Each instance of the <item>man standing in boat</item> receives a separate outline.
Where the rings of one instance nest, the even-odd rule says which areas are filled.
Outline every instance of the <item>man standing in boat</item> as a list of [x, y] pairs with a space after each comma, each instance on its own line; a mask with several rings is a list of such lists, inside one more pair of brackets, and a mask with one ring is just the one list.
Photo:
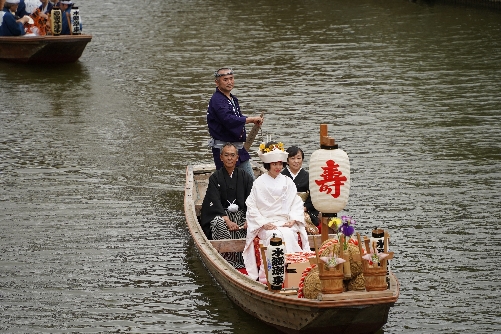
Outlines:
[[[246, 171], [240, 169], [235, 167], [238, 160], [238, 152], [236, 147], [232, 143], [227, 143], [221, 148], [220, 161], [224, 164], [223, 168], [215, 171], [210, 177], [206, 193], [202, 204], [200, 224], [207, 238], [216, 240], [225, 239], [234, 239], [245, 238], [247, 233], [246, 210], [247, 212], [246, 200], [250, 193], [253, 185], [253, 180]], [[245, 267], [241, 251], [220, 254], [235, 268], [243, 268]]]
[[216, 167], [219, 171], [223, 165], [220, 156], [223, 145], [228, 142], [232, 143], [237, 147], [239, 158], [237, 162], [237, 167], [246, 170], [254, 180], [254, 176], [250, 162], [250, 155], [244, 147], [246, 136], [245, 124], [252, 123], [261, 126], [263, 122], [263, 117], [247, 117], [242, 115], [237, 98], [230, 92], [234, 87], [234, 74], [231, 68], [221, 68], [214, 73], [215, 78], [216, 90], [210, 100], [207, 112], [207, 122], [209, 131], [211, 138], [209, 145], [212, 149], [213, 156]]

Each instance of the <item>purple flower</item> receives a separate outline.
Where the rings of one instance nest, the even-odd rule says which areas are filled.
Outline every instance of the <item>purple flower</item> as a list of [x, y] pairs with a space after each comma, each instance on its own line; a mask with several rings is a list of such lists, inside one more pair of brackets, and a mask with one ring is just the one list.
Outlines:
[[354, 227], [347, 224], [343, 224], [340, 228], [341, 234], [342, 232], [345, 236], [349, 237], [354, 233], [355, 229]]
[[355, 230], [355, 228], [351, 225], [355, 225], [356, 223], [354, 219], [353, 219], [349, 216], [341, 216], [342, 224], [339, 228], [339, 231], [344, 235], [347, 237], [349, 237], [354, 234]]

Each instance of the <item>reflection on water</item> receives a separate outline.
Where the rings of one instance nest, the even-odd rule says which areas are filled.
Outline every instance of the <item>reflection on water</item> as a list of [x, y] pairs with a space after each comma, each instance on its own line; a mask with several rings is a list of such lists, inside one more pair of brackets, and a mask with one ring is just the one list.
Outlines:
[[307, 162], [312, 151], [318, 148], [318, 124], [329, 123], [329, 133], [350, 156], [352, 175], [351, 195], [346, 211], [357, 219], [359, 232], [366, 235], [375, 226], [389, 229], [396, 258], [391, 264], [402, 284], [401, 297], [391, 312], [384, 333], [493, 333], [501, 331], [499, 270], [492, 252], [499, 245], [501, 133], [500, 129], [501, 25], [498, 11], [433, 2], [384, 1], [266, 1], [221, 3], [214, 1], [148, 1], [142, 7], [129, 0], [104, 2], [86, 1], [80, 4], [85, 31], [94, 35], [78, 63], [59, 66], [34, 66], [0, 63], [0, 269], [0, 332], [101, 332], [252, 333], [271, 331], [231, 304], [200, 263], [184, 225], [183, 190], [186, 164], [212, 161], [206, 143], [205, 109], [214, 88], [212, 72], [220, 66], [232, 66], [236, 73], [236, 93], [246, 114], [265, 111], [263, 134], [304, 148]]
[[89, 69], [81, 62], [70, 64], [66, 64], [62, 66], [54, 64], [42, 65], [0, 63], [0, 68], [2, 81], [9, 84], [3, 87], [5, 91], [4, 95], [9, 97], [15, 103], [12, 112], [24, 112], [47, 109], [51, 110], [49, 116], [63, 116], [69, 113], [80, 113], [84, 111], [85, 101], [90, 100], [89, 91], [91, 89]]

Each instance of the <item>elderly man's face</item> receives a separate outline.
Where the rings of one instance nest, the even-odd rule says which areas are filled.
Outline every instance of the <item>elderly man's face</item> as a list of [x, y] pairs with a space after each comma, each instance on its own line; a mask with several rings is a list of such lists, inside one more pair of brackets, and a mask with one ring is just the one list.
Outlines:
[[231, 146], [225, 146], [222, 150], [221, 154], [220, 155], [221, 160], [226, 168], [234, 168], [238, 159], [238, 152], [235, 147]]
[[[217, 78], [215, 81], [217, 86], [219, 90], [225, 94], [229, 94], [230, 92], [234, 87], [234, 75], [232, 74], [228, 74], [230, 75], [225, 75]], [[231, 71], [227, 69], [223, 69], [217, 73], [222, 74], [226, 72], [230, 72]]]

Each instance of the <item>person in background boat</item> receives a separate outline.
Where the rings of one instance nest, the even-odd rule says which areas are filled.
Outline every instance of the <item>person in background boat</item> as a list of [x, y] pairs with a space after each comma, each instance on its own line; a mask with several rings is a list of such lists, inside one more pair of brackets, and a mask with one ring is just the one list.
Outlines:
[[62, 14], [62, 26], [61, 35], [70, 35], [71, 33], [71, 8], [74, 2], [70, 1], [60, 1], [58, 6], [61, 10]]
[[54, 6], [54, 5], [51, 1], [47, 0], [40, 0], [41, 4], [42, 3], [39, 7], [40, 11], [44, 14], [49, 14]]
[[16, 11], [16, 15], [18, 18], [27, 15], [29, 16], [34, 13], [39, 6], [40, 6], [40, 1], [42, 0], [20, 0], [20, 2], [17, 10]]
[[59, 7], [59, 2], [61, 1], [57, 0], [50, 0], [48, 1], [52, 4], [52, 8], [57, 7]]
[[[247, 232], [246, 243], [243, 254], [246, 269], [249, 276], [253, 279], [259, 279], [261, 283], [266, 283], [266, 278], [262, 262], [258, 271], [254, 250], [254, 239], [257, 235], [264, 246], [268, 246], [271, 238], [275, 235], [285, 242], [285, 253], [310, 252], [310, 247], [305, 226], [303, 203], [297, 192], [296, 186], [292, 180], [281, 173], [283, 166], [283, 162], [287, 161], [288, 155], [284, 150], [282, 143], [273, 141], [261, 144], [259, 149], [258, 154], [263, 163], [264, 167], [268, 172], [258, 177], [255, 181], [250, 194], [246, 201], [247, 209]], [[299, 245], [298, 232], [301, 239], [302, 247]]]
[[[18, 4], [18, 6], [15, 11], [15, 15], [16, 19], [23, 18], [21, 17], [28, 16], [30, 13], [26, 9], [26, 7], [25, 0], [20, 0]], [[5, 1], [8, 2], [8, 1], [9, 0]]]
[[301, 167], [304, 160], [304, 152], [298, 146], [291, 146], [286, 151], [288, 154], [286, 168], [283, 169], [282, 174], [291, 178], [295, 184], [299, 195], [303, 201], [303, 205], [305, 214], [306, 228], [308, 234], [318, 234], [319, 232], [318, 228], [319, 222], [319, 211], [314, 208], [309, 192], [309, 173]]
[[[226, 143], [221, 150], [220, 158], [223, 164], [223, 168], [217, 170], [210, 176], [207, 190], [202, 204], [201, 217], [201, 227], [209, 240], [230, 239], [234, 239], [245, 238], [247, 225], [246, 220], [246, 212], [247, 208], [245, 202], [250, 193], [252, 188], [253, 180], [246, 171], [235, 167], [238, 160], [238, 150], [232, 143]], [[244, 268], [244, 264], [241, 252], [234, 252], [230, 253], [222, 253], [222, 256], [232, 265], [237, 269]]]
[[[34, 36], [44, 36], [50, 28], [49, 17], [46, 11], [48, 7], [48, 0], [24, 0], [25, 7], [24, 11], [33, 20], [24, 26], [27, 35]], [[40, 1], [42, 3], [40, 6]]]
[[14, 12], [17, 10], [19, 4], [19, 0], [0, 0], [0, 5], [3, 10], [0, 13], [0, 36], [21, 36], [25, 34], [24, 24], [29, 23], [29, 16], [24, 16], [21, 18], [16, 20]]
[[220, 159], [220, 151], [225, 142], [230, 142], [234, 143], [238, 150], [239, 156], [237, 167], [244, 169], [254, 178], [249, 154], [243, 146], [246, 140], [246, 132], [245, 125], [249, 123], [253, 123], [261, 126], [263, 122], [263, 117], [246, 117], [241, 112], [238, 100], [231, 92], [234, 87], [234, 73], [231, 68], [221, 68], [214, 73], [215, 78], [216, 90], [210, 100], [208, 107], [206, 120], [211, 138], [209, 145], [212, 149], [216, 169], [220, 169], [223, 165]]

